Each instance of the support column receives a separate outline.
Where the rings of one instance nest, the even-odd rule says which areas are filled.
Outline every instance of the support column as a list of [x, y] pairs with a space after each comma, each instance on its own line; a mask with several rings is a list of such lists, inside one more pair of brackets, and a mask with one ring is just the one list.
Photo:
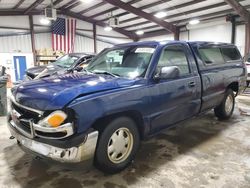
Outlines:
[[176, 31], [174, 33], [174, 40], [179, 40], [180, 33], [180, 29], [178, 28], [176, 28]]
[[34, 65], [36, 66], [37, 65], [36, 56], [35, 46], [34, 33], [33, 18], [33, 16], [31, 15], [29, 15], [29, 22], [30, 28], [31, 42], [32, 50], [34, 61]]
[[94, 47], [94, 53], [97, 53], [97, 45], [96, 32], [96, 24], [93, 24], [93, 33]]
[[236, 28], [236, 24], [235, 17], [232, 16], [231, 19], [232, 26], [231, 35], [231, 43], [234, 44], [235, 44], [235, 38], [236, 34], [235, 36]]

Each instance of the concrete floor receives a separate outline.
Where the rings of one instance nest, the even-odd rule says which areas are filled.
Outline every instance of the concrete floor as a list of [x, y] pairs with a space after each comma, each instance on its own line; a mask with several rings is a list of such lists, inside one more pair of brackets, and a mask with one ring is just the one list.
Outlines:
[[250, 89], [246, 94], [238, 97], [235, 112], [231, 120], [224, 122], [220, 122], [214, 117], [212, 112], [201, 117], [184, 122], [179, 127], [172, 130], [166, 131], [151, 139], [143, 142], [134, 163], [128, 168], [119, 174], [113, 175], [106, 175], [92, 167], [89, 167], [83, 164], [77, 165], [66, 165], [55, 162], [36, 159], [20, 150], [14, 141], [8, 139], [10, 135], [6, 127], [5, 118], [0, 118], [0, 188], [21, 187], [25, 188], [30, 187], [38, 188], [39, 187], [71, 188], [88, 187], [120, 188], [129, 187], [144, 187], [185, 188], [213, 187], [234, 188], [238, 187], [245, 188], [250, 188]]

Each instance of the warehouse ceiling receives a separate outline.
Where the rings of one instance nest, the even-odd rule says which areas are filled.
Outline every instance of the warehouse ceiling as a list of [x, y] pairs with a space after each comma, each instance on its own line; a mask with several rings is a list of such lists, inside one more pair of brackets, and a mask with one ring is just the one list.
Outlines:
[[[106, 26], [111, 13], [114, 16], [119, 18], [119, 27], [114, 28], [114, 30], [123, 34], [130, 38], [136, 38], [136, 31], [140, 30], [144, 30], [144, 37], [158, 35], [162, 33], [174, 33], [177, 28], [184, 26], [192, 19], [198, 19], [201, 21], [215, 18], [224, 17], [230, 14], [233, 15], [237, 15], [233, 9], [228, 4], [222, 0], [153, 0], [96, 0], [54, 0], [53, 3], [58, 12], [59, 13], [73, 17], [102, 26]], [[0, 0], [0, 15], [36, 15], [43, 14], [45, 8], [51, 6], [51, 0]], [[250, 0], [238, 0], [243, 7], [250, 10]], [[163, 12], [167, 14], [162, 18], [155, 17], [155, 13]]]

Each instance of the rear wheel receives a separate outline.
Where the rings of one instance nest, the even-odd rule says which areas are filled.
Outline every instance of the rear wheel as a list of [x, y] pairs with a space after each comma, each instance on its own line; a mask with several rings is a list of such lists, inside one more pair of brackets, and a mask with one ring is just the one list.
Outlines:
[[139, 138], [139, 133], [136, 125], [134, 121], [127, 117], [120, 117], [110, 122], [102, 132], [101, 132], [96, 151], [95, 158], [95, 164], [97, 168], [105, 172], [111, 173], [115, 173], [122, 170], [128, 166], [134, 158], [139, 146], [140, 139]]
[[228, 89], [226, 92], [222, 102], [221, 103], [221, 104], [214, 109], [215, 115], [221, 120], [226, 120], [230, 118], [234, 110], [235, 102], [235, 97], [232, 89]]

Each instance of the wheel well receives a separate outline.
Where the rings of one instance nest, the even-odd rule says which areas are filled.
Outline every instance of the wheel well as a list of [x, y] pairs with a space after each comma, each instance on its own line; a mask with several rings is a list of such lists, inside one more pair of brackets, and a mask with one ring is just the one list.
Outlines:
[[237, 93], [239, 89], [239, 83], [237, 82], [231, 82], [233, 83], [229, 84], [227, 88], [229, 88], [233, 90], [233, 91]]
[[140, 136], [140, 138], [143, 138], [144, 126], [144, 122], [142, 116], [140, 112], [131, 110], [132, 111], [127, 111], [111, 114], [100, 118], [96, 120], [92, 126], [95, 129], [99, 131], [102, 131], [109, 123], [110, 122], [115, 119], [119, 117], [125, 116], [130, 118], [134, 120], [137, 126]]

